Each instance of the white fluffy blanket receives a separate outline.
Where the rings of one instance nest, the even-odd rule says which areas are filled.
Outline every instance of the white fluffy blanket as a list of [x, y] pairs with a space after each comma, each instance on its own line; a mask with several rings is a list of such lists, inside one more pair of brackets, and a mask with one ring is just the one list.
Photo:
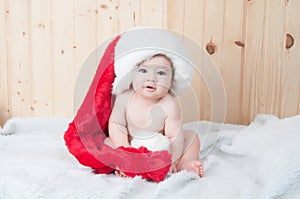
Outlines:
[[0, 199], [37, 198], [115, 198], [196, 198], [214, 199], [218, 198], [227, 199], [251, 199], [300, 198], [300, 115], [283, 119], [268, 115], [258, 115], [254, 121], [249, 126], [225, 125], [203, 121], [185, 124], [185, 128], [195, 129], [199, 133], [202, 144], [201, 148], [202, 152], [201, 157], [205, 170], [205, 177], [201, 178], [190, 172], [184, 171], [168, 176], [166, 180], [160, 183], [149, 182], [138, 177], [134, 178], [123, 178], [112, 175], [95, 175], [89, 168], [82, 166], [68, 153], [63, 140], [63, 134], [67, 127], [68, 119], [60, 118], [14, 118], [8, 121], [1, 131], [0, 140]]

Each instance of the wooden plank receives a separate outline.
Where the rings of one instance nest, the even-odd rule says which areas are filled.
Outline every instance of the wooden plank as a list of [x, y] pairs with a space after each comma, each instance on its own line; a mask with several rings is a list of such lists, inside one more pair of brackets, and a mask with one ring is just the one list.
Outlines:
[[184, 0], [166, 0], [166, 7], [165, 26], [166, 28], [177, 32], [182, 33], [184, 32], [184, 28], [185, 2]]
[[197, 43], [202, 46], [203, 38], [202, 39], [204, 28], [204, 6], [205, 0], [186, 0], [184, 6], [184, 26], [183, 28], [185, 36], [187, 36], [191, 39], [195, 41]]
[[42, 1], [38, 0], [32, 0], [30, 9], [31, 13], [31, 82], [31, 106], [30, 108], [34, 116], [45, 116], [52, 115], [52, 56], [51, 23], [51, 0], [46, 0]]
[[300, 60], [300, 27], [299, 20], [296, 20], [296, 16], [298, 18], [299, 15], [300, 3], [299, 1], [289, 1], [286, 7], [286, 19], [285, 32], [291, 35], [294, 39], [294, 44], [290, 48], [286, 48], [285, 41], [283, 46], [284, 50], [283, 65], [281, 79], [281, 95], [280, 93], [281, 100], [280, 111], [279, 115], [282, 117], [286, 117], [295, 115], [300, 113], [300, 70], [299, 66]]
[[223, 44], [224, 18], [224, 2], [221, 2], [217, 0], [207, 0], [205, 1], [204, 16], [204, 23], [203, 46], [206, 46], [211, 40], [216, 46], [217, 47], [216, 52], [211, 55], [218, 67], [222, 67], [222, 51], [223, 47], [222, 42]]
[[299, 16], [300, 1], [294, 0], [291, 0], [287, 1], [287, 21], [288, 19], [286, 26], [287, 24], [287, 31], [292, 35], [295, 37], [299, 37], [300, 35], [300, 20], [298, 20]]
[[141, 26], [149, 26], [162, 28], [165, 27], [164, 14], [165, 16], [164, 8], [165, 10], [165, 0], [155, 0], [155, 3], [153, 3], [153, 0], [142, 0], [141, 3], [140, 13], [141, 19]]
[[115, 36], [119, 33], [119, 0], [97, 0], [97, 11], [98, 9], [97, 16], [97, 27], [96, 25], [97, 43], [99, 44], [110, 39]]
[[9, 13], [9, 12], [6, 8], [6, 0], [5, 2], [4, 0], [0, 2], [0, 97], [0, 125], [2, 126], [5, 122], [11, 115], [9, 111], [9, 105], [8, 98], [9, 100], [8, 91], [7, 68], [7, 49], [6, 36], [7, 38], [6, 31], [6, 17]]
[[141, 22], [140, 21], [140, 12], [141, 0], [123, 0], [119, 1], [119, 29], [118, 27], [119, 32], [122, 32], [127, 31], [133, 28], [134, 27], [139, 26]]
[[299, 106], [300, 102], [300, 71], [299, 67], [300, 59], [300, 47], [299, 40], [300, 42], [300, 37], [295, 37], [296, 41], [293, 47], [288, 50], [286, 49], [284, 53], [284, 63], [282, 68], [281, 85], [281, 102], [279, 114], [280, 117], [286, 117], [295, 115], [300, 114]]
[[227, 0], [225, 5], [224, 26], [224, 31], [223, 54], [223, 62], [220, 66], [222, 69], [222, 75], [226, 90], [227, 99], [226, 108], [226, 123], [242, 123], [241, 107], [242, 81], [241, 76], [242, 72], [241, 70], [242, 58], [244, 39], [243, 31], [244, 15], [244, 1]]
[[29, 22], [29, 5], [28, 1], [10, 0], [12, 1], [7, 1], [7, 10], [9, 13], [7, 16], [7, 42], [8, 71], [9, 99], [11, 106], [12, 116], [31, 116], [30, 105], [30, 86], [31, 82], [30, 71], [30, 56], [31, 50], [29, 41], [30, 37]]
[[253, 120], [257, 113], [260, 101], [260, 97], [258, 92], [259, 88], [263, 86], [262, 84], [261, 86], [263, 75], [260, 71], [260, 67], [264, 66], [265, 47], [264, 40], [265, 40], [264, 36], [266, 23], [265, 12], [265, 0], [263, 1], [251, 1], [245, 2], [246, 10], [246, 25], [245, 23], [246, 28], [245, 47], [244, 62], [242, 74], [243, 84], [242, 107], [242, 122], [246, 124]]
[[296, 110], [298, 110], [297, 114], [300, 114], [300, 87], [299, 85], [298, 92], [298, 109]]
[[266, 0], [265, 18], [265, 22], [264, 27], [265, 27], [264, 38], [264, 47], [263, 51], [264, 55], [264, 61], [263, 65], [259, 66], [258, 71], [263, 76], [259, 80], [258, 84], [262, 86], [257, 88], [258, 90], [259, 101], [258, 106], [258, 113], [278, 114], [279, 110], [280, 88], [280, 79], [283, 55], [283, 49], [284, 21], [284, 16], [285, 2], [281, 0]]
[[[189, 40], [195, 45], [192, 46], [198, 46], [198, 48], [192, 48], [192, 55], [197, 54], [194, 56], [199, 56], [202, 47], [202, 43], [204, 16], [204, 0], [185, 0], [184, 3], [184, 15], [183, 32], [185, 36]], [[201, 84], [205, 84], [204, 83], [198, 70], [199, 65], [195, 65], [196, 68], [193, 76], [192, 85], [192, 91], [186, 90], [181, 97], [182, 103], [182, 112], [184, 122], [189, 121], [194, 121], [200, 119], [200, 106], [199, 102], [201, 101]], [[200, 64], [202, 63], [197, 63]]]
[[73, 99], [73, 92], [75, 80], [75, 53], [76, 47], [74, 35], [74, 7], [73, 0], [64, 0], [64, 6], [62, 6], [60, 0], [52, 0], [52, 25], [53, 23], [52, 32], [52, 38], [53, 50], [52, 52], [53, 64], [53, 114], [56, 116], [67, 116], [69, 117], [73, 115], [73, 109], [72, 105]]
[[83, 62], [88, 56], [90, 52], [96, 48], [97, 44], [97, 14], [98, 12], [96, 8], [97, 8], [97, 1], [95, 0], [77, 0], [79, 1], [74, 1], [74, 8], [75, 38], [76, 45], [75, 58], [75, 74], [77, 77], [77, 74], [81, 67]]
[[[222, 59], [223, 55], [222, 51], [223, 47], [223, 32], [224, 20], [223, 22], [224, 16], [224, 1], [214, 0], [206, 0], [204, 6], [204, 13], [203, 44], [201, 44], [205, 47], [210, 43], [214, 43], [216, 46], [215, 52], [211, 56], [219, 70], [222, 72], [223, 66]], [[201, 119], [211, 120], [212, 114], [217, 114], [212, 111], [216, 108], [211, 106], [211, 101], [211, 96], [208, 91], [207, 86], [202, 83], [201, 88], [201, 98], [200, 105]], [[211, 64], [205, 60], [204, 60], [203, 64]]]

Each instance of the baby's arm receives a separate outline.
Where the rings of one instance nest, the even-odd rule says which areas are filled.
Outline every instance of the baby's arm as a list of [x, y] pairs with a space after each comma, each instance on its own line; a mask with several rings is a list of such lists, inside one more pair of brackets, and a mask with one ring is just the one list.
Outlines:
[[128, 137], [127, 124], [125, 114], [125, 107], [127, 103], [126, 96], [125, 94], [121, 94], [121, 95], [117, 97], [109, 120], [109, 139], [115, 147], [123, 146], [128, 147], [129, 145]]
[[184, 148], [184, 138], [182, 132], [181, 125], [182, 127], [181, 116], [181, 112], [179, 106], [174, 98], [167, 105], [167, 117], [165, 123], [165, 134], [168, 138], [170, 142], [170, 148], [172, 155], [172, 163], [177, 164], [179, 158], [182, 156]]

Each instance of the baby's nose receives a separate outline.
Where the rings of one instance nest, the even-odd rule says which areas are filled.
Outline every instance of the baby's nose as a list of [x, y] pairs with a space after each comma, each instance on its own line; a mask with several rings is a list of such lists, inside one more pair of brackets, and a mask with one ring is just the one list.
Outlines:
[[149, 73], [147, 79], [149, 81], [156, 81], [156, 77], [155, 73]]

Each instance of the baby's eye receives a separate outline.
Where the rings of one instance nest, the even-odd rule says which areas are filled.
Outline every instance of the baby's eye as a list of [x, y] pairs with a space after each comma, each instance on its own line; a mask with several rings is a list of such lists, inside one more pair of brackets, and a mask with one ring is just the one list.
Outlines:
[[162, 71], [158, 71], [157, 74], [160, 75], [166, 75], [166, 72]]
[[145, 73], [147, 72], [147, 70], [143, 68], [142, 68], [138, 70], [138, 72]]

